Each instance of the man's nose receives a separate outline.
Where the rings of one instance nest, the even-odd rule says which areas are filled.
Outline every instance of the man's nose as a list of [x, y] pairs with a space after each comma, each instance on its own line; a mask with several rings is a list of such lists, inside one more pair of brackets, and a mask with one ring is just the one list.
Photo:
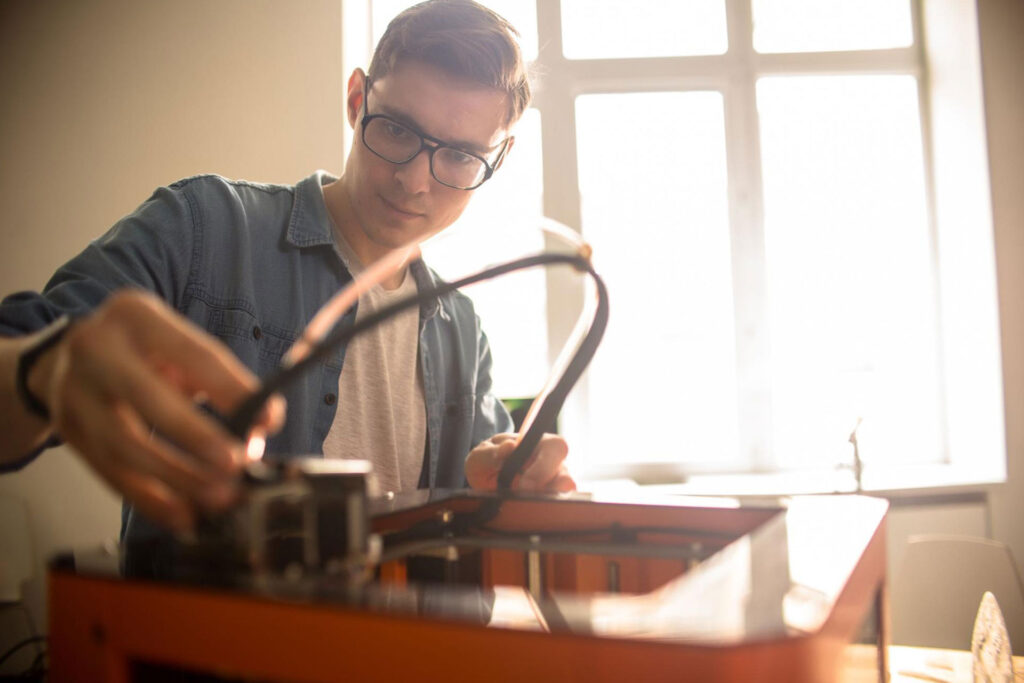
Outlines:
[[429, 190], [432, 179], [430, 168], [430, 154], [428, 149], [424, 148], [412, 160], [398, 166], [395, 175], [405, 192], [412, 194], [419, 194]]

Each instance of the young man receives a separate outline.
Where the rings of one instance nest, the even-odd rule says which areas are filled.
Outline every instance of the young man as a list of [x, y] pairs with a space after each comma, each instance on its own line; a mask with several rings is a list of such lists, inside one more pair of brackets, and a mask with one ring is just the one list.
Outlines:
[[[430, 0], [397, 16], [378, 46], [368, 73], [357, 69], [348, 82], [347, 115], [357, 139], [339, 180], [318, 172], [292, 187], [261, 185], [202, 175], [163, 188], [55, 274], [43, 292], [11, 295], [0, 306], [0, 448], [0, 463], [11, 469], [63, 438], [128, 500], [122, 533], [132, 538], [162, 526], [186, 532], [200, 509], [217, 510], [231, 503], [245, 447], [194, 405], [199, 396], [226, 414], [272, 370], [320, 306], [364, 268], [400, 248], [443, 230], [461, 214], [475, 189], [495, 172], [514, 144], [510, 130], [529, 102], [529, 86], [512, 27], [496, 14], [468, 0]], [[371, 458], [387, 491], [427, 487], [493, 487], [501, 463], [513, 448], [509, 416], [491, 393], [489, 349], [468, 298], [456, 294], [392, 319], [287, 387], [288, 421], [281, 401], [270, 405], [258, 427], [275, 432], [266, 449], [272, 454]], [[575, 485], [563, 466], [567, 448], [562, 439], [547, 435], [516, 485], [531, 490], [571, 490]], [[434, 275], [418, 261], [360, 299], [354, 317], [433, 282]], [[64, 315], [84, 316], [68, 327]]]

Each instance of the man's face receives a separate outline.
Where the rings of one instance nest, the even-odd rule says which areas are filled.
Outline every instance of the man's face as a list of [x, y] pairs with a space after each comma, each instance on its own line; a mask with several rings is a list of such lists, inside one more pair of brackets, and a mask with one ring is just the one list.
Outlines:
[[[348, 115], [356, 134], [343, 179], [355, 225], [339, 226], [346, 238], [363, 258], [375, 259], [397, 248], [426, 238], [451, 225], [461, 214], [474, 192], [446, 187], [431, 176], [428, 152], [424, 150], [406, 164], [394, 164], [374, 155], [363, 143], [361, 138], [365, 79], [357, 72], [349, 82]], [[491, 161], [508, 134], [506, 95], [500, 91], [455, 78], [434, 67], [415, 62], [399, 64], [396, 70], [371, 84], [367, 114], [383, 114], [415, 130]]]

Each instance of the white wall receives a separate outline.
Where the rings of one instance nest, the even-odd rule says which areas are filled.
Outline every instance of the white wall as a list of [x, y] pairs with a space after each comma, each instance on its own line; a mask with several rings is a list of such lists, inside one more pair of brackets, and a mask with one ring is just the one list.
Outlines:
[[[341, 71], [341, 0], [237, 0], [157, 2], [126, 0], [86, 0], [61, 2], [0, 2], [0, 294], [42, 287], [51, 272], [149, 196], [155, 187], [198, 173], [213, 172], [234, 178], [293, 183], [318, 168], [341, 171], [344, 77]], [[17, 474], [0, 477], [0, 494], [28, 500], [39, 559], [60, 548], [95, 544], [118, 533], [120, 501], [70, 452], [57, 448]], [[44, 618], [44, 567], [40, 559], [26, 593], [39, 621]], [[0, 620], [0, 650], [24, 633], [25, 623], [17, 616]], [[0, 559], [19, 550], [0, 546]]]
[[985, 105], [1000, 303], [1008, 461], [1008, 483], [996, 489], [990, 499], [993, 537], [1009, 544], [1019, 566], [1024, 565], [1024, 39], [1024, 3], [1019, 0], [978, 0]]

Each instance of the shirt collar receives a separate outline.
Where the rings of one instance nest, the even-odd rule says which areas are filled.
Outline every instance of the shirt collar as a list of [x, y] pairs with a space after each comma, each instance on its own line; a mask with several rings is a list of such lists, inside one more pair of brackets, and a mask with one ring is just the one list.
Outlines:
[[[418, 259], [410, 264], [410, 272], [416, 283], [417, 287], [420, 291], [435, 286], [440, 283], [440, 279], [435, 277], [434, 273], [428, 269], [422, 259]], [[435, 315], [440, 310], [440, 304], [437, 298], [423, 302], [420, 307], [420, 316], [422, 321], [426, 321]]]
[[318, 246], [334, 246], [334, 241], [332, 224], [320, 187], [338, 179], [323, 170], [318, 170], [308, 177], [298, 182], [295, 187], [294, 200], [290, 218], [286, 233], [286, 242], [300, 248]]

